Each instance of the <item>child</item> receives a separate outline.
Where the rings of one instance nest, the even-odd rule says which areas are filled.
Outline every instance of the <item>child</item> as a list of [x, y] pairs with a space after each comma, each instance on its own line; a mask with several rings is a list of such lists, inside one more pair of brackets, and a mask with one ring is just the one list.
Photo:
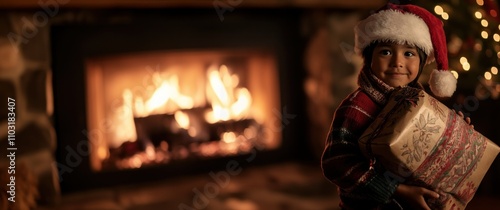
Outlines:
[[441, 21], [428, 11], [420, 7], [412, 5], [395, 5], [389, 3], [382, 9], [363, 20], [355, 28], [355, 50], [364, 57], [364, 64], [358, 79], [359, 88], [348, 96], [336, 110], [322, 159], [322, 167], [325, 177], [338, 186], [341, 200], [340, 207], [344, 209], [403, 209], [402, 205], [417, 209], [430, 209], [426, 202], [427, 199], [436, 199], [440, 195], [430, 189], [393, 182], [386, 178], [387, 174], [382, 167], [374, 163], [362, 154], [357, 141], [361, 135], [385, 105], [387, 98], [395, 87], [408, 86], [423, 89], [417, 81], [425, 65], [435, 60], [439, 70], [433, 70], [429, 83], [432, 92], [439, 97], [450, 97], [455, 90], [456, 80], [448, 70], [446, 40]]

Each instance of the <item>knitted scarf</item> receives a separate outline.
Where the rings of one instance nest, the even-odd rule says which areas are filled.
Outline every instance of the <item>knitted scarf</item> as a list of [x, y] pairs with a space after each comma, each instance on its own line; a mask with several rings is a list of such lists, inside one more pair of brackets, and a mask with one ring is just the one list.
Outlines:
[[[383, 107], [385, 105], [390, 94], [395, 88], [390, 86], [381, 80], [373, 74], [369, 68], [365, 66], [361, 71], [358, 78], [358, 84], [362, 90], [368, 94], [370, 98]], [[417, 82], [413, 82], [407, 85], [416, 88], [423, 89], [423, 87]]]

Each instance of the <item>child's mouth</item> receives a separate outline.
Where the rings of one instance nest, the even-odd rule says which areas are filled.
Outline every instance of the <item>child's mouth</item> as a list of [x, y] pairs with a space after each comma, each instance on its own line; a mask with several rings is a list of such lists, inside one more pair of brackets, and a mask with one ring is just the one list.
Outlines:
[[394, 77], [399, 76], [405, 76], [408, 74], [404, 73], [386, 73], [386, 75], [391, 76], [396, 76]]

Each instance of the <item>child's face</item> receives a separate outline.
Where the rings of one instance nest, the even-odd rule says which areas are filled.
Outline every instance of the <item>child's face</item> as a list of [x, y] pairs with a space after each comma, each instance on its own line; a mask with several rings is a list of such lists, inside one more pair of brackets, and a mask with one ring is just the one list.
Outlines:
[[390, 86], [395, 87], [404, 86], [415, 80], [418, 74], [420, 60], [417, 48], [412, 46], [389, 43], [379, 43], [373, 50], [371, 68], [374, 75]]

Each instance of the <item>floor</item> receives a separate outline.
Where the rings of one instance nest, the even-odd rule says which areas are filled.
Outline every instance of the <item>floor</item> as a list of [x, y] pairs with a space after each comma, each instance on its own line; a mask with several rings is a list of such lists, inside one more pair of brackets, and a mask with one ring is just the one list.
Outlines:
[[[125, 186], [112, 189], [104, 189], [64, 195], [60, 206], [40, 208], [40, 210], [167, 210], [175, 209], [184, 210], [204, 209], [209, 210], [328, 210], [339, 209], [334, 185], [324, 179], [317, 165], [312, 165], [293, 163], [283, 163], [278, 165], [256, 166], [242, 169], [237, 175], [235, 171], [219, 171], [215, 175], [205, 174], [146, 184]], [[234, 172], [232, 176], [229, 172]]]
[[[324, 179], [317, 165], [293, 162], [244, 168], [239, 171], [220, 171], [215, 174], [204, 174], [145, 184], [124, 186], [113, 188], [88, 191], [64, 195], [60, 206], [54, 207], [42, 207], [38, 210], [178, 210], [197, 210], [201, 209], [210, 210], [338, 210], [338, 199], [334, 185]], [[500, 210], [500, 196], [476, 196], [468, 205], [467, 210]]]

